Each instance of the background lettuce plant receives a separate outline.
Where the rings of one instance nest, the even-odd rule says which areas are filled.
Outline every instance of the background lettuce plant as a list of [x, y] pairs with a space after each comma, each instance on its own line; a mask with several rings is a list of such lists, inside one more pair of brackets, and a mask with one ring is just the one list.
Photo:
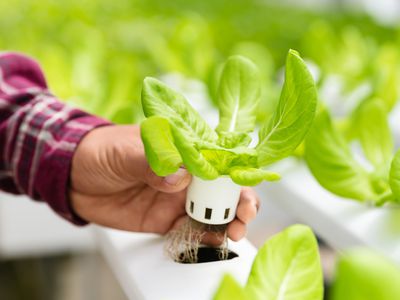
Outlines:
[[190, 105], [184, 97], [156, 79], [148, 78], [144, 79], [142, 94], [142, 106], [147, 119], [141, 123], [141, 134], [147, 158], [151, 167], [157, 175], [164, 176], [176, 172], [182, 164], [194, 175], [206, 180], [211, 180], [223, 175], [229, 175], [236, 184], [247, 186], [257, 185], [263, 180], [278, 180], [280, 175], [261, 168], [288, 156], [301, 143], [313, 120], [316, 108], [317, 94], [313, 79], [305, 64], [296, 51], [290, 50], [287, 56], [285, 80], [278, 105], [273, 115], [259, 130], [258, 143], [255, 148], [248, 147], [251, 141], [250, 133], [255, 129], [260, 92], [260, 80], [256, 66], [249, 60], [240, 56], [234, 56], [228, 59], [223, 69], [218, 88], [219, 124], [214, 131]]
[[[340, 196], [373, 203], [379, 205], [389, 201], [396, 202], [400, 200], [400, 152], [397, 153], [393, 160], [394, 148], [393, 141], [387, 120], [387, 109], [381, 101], [367, 101], [358, 111], [355, 121], [358, 125], [356, 135], [358, 144], [345, 139], [344, 135], [335, 127], [327, 110], [323, 109], [318, 114], [306, 140], [306, 146], [305, 157], [310, 170], [319, 183], [328, 190]], [[352, 145], [361, 145], [362, 152], [359, 148], [352, 149]]]
[[277, 299], [282, 300], [296, 299], [301, 300], [323, 300], [323, 276], [321, 267], [317, 241], [311, 229], [304, 225], [294, 225], [269, 239], [260, 249], [255, 259], [246, 285], [243, 287], [236, 282], [230, 275], [226, 275], [223, 279], [214, 297], [214, 300], [223, 300], [227, 299], [234, 300], [273, 300]]
[[[293, 225], [268, 240], [259, 250], [253, 263], [249, 277], [245, 286], [241, 286], [231, 275], [224, 276], [214, 296], [214, 300], [278, 300], [323, 300], [323, 277], [316, 238], [310, 228], [304, 225]], [[391, 300], [400, 299], [400, 268], [391, 261], [369, 249], [361, 248], [347, 251], [340, 255], [336, 267], [334, 279], [324, 299], [333, 300], [364, 300], [368, 299]]]
[[400, 299], [400, 270], [397, 265], [378, 254], [368, 249], [354, 249], [341, 256], [336, 267], [336, 273], [329, 299], [334, 300], [359, 300], [368, 299], [391, 300]]
[[[373, 75], [382, 69], [382, 59], [374, 59], [380, 57], [381, 48], [392, 48], [396, 54], [400, 41], [399, 29], [377, 24], [364, 13], [346, 9], [341, 3], [328, 10], [310, 10], [286, 1], [183, 0], [159, 1], [120, 0], [116, 3], [105, 0], [87, 0], [83, 3], [79, 0], [62, 1], [44, 0], [38, 1], [22, 0], [0, 2], [0, 47], [4, 50], [16, 50], [35, 57], [43, 67], [51, 89], [59, 97], [91, 112], [121, 124], [137, 123], [143, 120], [140, 96], [142, 79], [149, 74], [156, 77], [172, 73], [179, 73], [206, 83], [210, 95], [215, 98], [216, 78], [222, 62], [231, 54], [242, 54], [252, 59], [259, 66], [263, 65], [261, 74], [269, 69], [272, 76], [263, 78], [263, 99], [258, 119], [262, 123], [270, 117], [269, 110], [279, 95], [275, 96], [287, 48], [292, 47], [299, 50], [303, 56], [317, 64], [324, 79], [333, 73], [341, 77], [348, 91], [368, 79], [376, 81]], [[400, 60], [397, 58], [389, 64], [398, 68]], [[273, 63], [268, 67], [264, 63], [269, 60]], [[340, 99], [339, 107], [347, 99]], [[249, 48], [248, 43], [259, 46]]]
[[368, 88], [368, 92], [362, 97], [358, 99], [354, 105], [353, 109], [344, 116], [337, 118], [335, 116], [335, 123], [339, 124], [339, 129], [345, 133], [346, 139], [350, 140], [360, 138], [359, 134], [365, 132], [359, 130], [360, 124], [359, 125], [360, 118], [364, 118], [366, 115], [365, 107], [371, 102], [379, 101], [385, 109], [387, 113], [390, 113], [396, 105], [399, 97], [399, 91], [398, 87], [400, 83], [400, 75], [398, 62], [399, 60], [397, 50], [396, 51], [391, 47], [387, 46], [381, 48], [372, 62], [369, 71], [362, 81], [361, 79], [358, 83], [360, 85], [365, 84]]

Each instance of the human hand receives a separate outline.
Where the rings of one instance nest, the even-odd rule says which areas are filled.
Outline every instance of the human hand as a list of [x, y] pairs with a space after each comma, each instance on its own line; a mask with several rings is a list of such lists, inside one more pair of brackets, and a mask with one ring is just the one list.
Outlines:
[[[130, 126], [107, 126], [94, 129], [85, 136], [77, 147], [72, 163], [69, 195], [72, 207], [79, 216], [87, 221], [112, 228], [140, 232], [148, 232], [164, 234], [178, 226], [187, 218], [185, 210], [186, 189], [191, 180], [191, 175], [184, 169], [179, 169], [177, 173], [164, 177], [157, 176], [148, 165], [140, 135], [140, 127], [136, 125]], [[235, 220], [228, 225], [228, 236], [233, 240], [238, 241], [246, 235], [246, 226], [256, 215], [259, 205], [259, 200], [253, 189], [245, 187], [242, 190]], [[217, 244], [213, 234], [205, 235], [205, 243]]]

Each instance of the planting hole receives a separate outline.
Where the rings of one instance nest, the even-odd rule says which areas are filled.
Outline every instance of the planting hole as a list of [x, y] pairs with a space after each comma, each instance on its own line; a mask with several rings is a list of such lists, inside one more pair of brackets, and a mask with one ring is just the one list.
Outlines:
[[[230, 250], [227, 250], [227, 257], [224, 259], [221, 258], [221, 249], [219, 248], [207, 247], [201, 247], [199, 248], [198, 249], [197, 258], [198, 258], [197, 262], [192, 262], [187, 260], [181, 259], [178, 261], [179, 263], [188, 264], [204, 263], [211, 262], [226, 260], [229, 260], [238, 257], [238, 254]], [[183, 254], [181, 254], [181, 257], [183, 257]]]

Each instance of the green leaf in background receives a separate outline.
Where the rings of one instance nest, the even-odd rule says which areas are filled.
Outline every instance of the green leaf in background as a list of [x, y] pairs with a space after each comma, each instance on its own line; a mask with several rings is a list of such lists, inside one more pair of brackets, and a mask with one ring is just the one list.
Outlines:
[[254, 186], [260, 184], [263, 180], [270, 181], [276, 181], [280, 179], [280, 175], [277, 173], [260, 169], [245, 167], [247, 168], [233, 168], [229, 173], [233, 181], [238, 184], [244, 186]]
[[392, 192], [394, 195], [397, 201], [400, 201], [400, 150], [398, 150], [393, 160], [392, 161], [389, 178], [389, 182]]
[[357, 249], [349, 252], [341, 257], [337, 266], [336, 274], [330, 299], [335, 300], [395, 300], [400, 299], [400, 269], [392, 262], [370, 250], [364, 249]]
[[312, 230], [308, 227], [303, 225], [294, 225], [268, 240], [259, 251], [255, 259], [245, 290], [249, 299], [262, 300], [322, 300], [323, 296], [323, 278], [317, 242]]
[[[174, 144], [170, 126], [167, 120], [160, 117], [153, 116], [145, 120], [141, 124], [141, 136], [144, 146], [146, 157], [153, 171], [159, 176], [166, 176], [176, 172], [182, 163], [182, 159]], [[154, 128], [163, 128], [163, 130], [154, 130]]]
[[146, 117], [155, 116], [159, 116], [168, 120], [172, 126], [180, 129], [185, 135], [185, 139], [196, 140], [201, 140], [209, 142], [216, 142], [218, 137], [217, 135], [200, 116], [197, 111], [193, 109], [184, 97], [180, 94], [176, 92], [160, 81], [154, 78], [146, 77], [143, 83], [142, 96], [142, 104], [144, 113]]
[[[198, 14], [193, 12], [189, 13], [185, 12], [185, 13], [176, 25], [173, 34], [169, 40], [171, 51], [176, 57], [175, 61], [179, 62], [183, 66], [182, 71], [188, 76], [202, 79], [206, 78], [212, 67], [215, 59], [215, 46], [212, 39], [211, 29], [206, 21]], [[168, 70], [175, 69], [175, 66], [171, 66]], [[155, 55], [160, 56], [156, 49]], [[162, 56], [158, 59], [163, 60]]]
[[245, 56], [251, 60], [258, 67], [261, 81], [261, 88], [259, 108], [257, 112], [257, 122], [263, 124], [271, 117], [278, 103], [281, 87], [275, 75], [275, 63], [268, 48], [263, 45], [265, 44], [249, 41], [242, 42], [236, 44], [232, 51], [232, 54]]
[[318, 114], [310, 131], [306, 139], [306, 143], [305, 158], [309, 168], [318, 182], [326, 189], [340, 196], [351, 198], [363, 201], [368, 200], [375, 200], [376, 198], [368, 173], [363, 169], [353, 157], [349, 147], [343, 137], [335, 129], [327, 111], [323, 110]]
[[398, 47], [390, 44], [379, 49], [378, 56], [376, 60], [374, 70], [371, 72], [373, 77], [373, 93], [372, 97], [379, 99], [383, 101], [388, 112], [395, 106], [399, 96], [399, 89], [398, 87], [400, 78], [399, 77], [399, 73], [398, 64], [399, 60]]
[[249, 60], [241, 56], [232, 56], [227, 61], [224, 67], [220, 81], [218, 96], [218, 101], [220, 117], [220, 121], [216, 132], [250, 132], [254, 130], [255, 125], [260, 93], [260, 82], [258, 70], [254, 64]]
[[[376, 94], [375, 96], [385, 102], [388, 111], [392, 111], [391, 110], [395, 105], [398, 99], [398, 91], [399, 77], [397, 72], [398, 72], [397, 68], [393, 68], [393, 69], [384, 74], [379, 84], [376, 88]], [[397, 67], [396, 64], [395, 67]]]
[[[106, 85], [106, 93], [105, 97], [107, 100], [100, 103], [102, 114], [108, 119], [118, 124], [131, 124], [135, 120], [136, 122], [143, 119], [143, 114], [140, 101], [140, 91], [142, 78], [137, 78], [137, 61], [126, 54], [113, 58], [113, 63], [107, 65], [107, 73], [109, 74], [109, 78], [105, 79], [102, 85]], [[127, 64], [128, 59], [131, 63]], [[119, 76], [120, 74], [124, 74], [124, 76]]]
[[259, 143], [256, 148], [259, 154], [259, 164], [262, 166], [275, 162], [291, 154], [304, 138], [312, 123], [315, 113], [317, 101], [317, 91], [312, 77], [305, 64], [296, 51], [290, 50], [287, 57], [286, 64], [286, 68], [285, 81], [277, 109], [270, 121], [259, 131]]
[[132, 120], [137, 119], [138, 119], [135, 113], [136, 111], [137, 110], [133, 109], [131, 105], [127, 106], [120, 105], [116, 104], [118, 105], [113, 105], [107, 118], [108, 119], [109, 119], [113, 122], [119, 124], [130, 124]]
[[[59, 97], [101, 116], [124, 123], [131, 117], [130, 123], [141, 121], [141, 108], [138, 102], [142, 78], [150, 74], [155, 76], [177, 71], [206, 82], [214, 96], [214, 78], [210, 69], [214, 69], [227, 54], [240, 54], [249, 57], [264, 73], [268, 66], [268, 52], [275, 67], [271, 68], [272, 78], [276, 78], [283, 63], [286, 49], [296, 44], [303, 55], [318, 64], [324, 76], [333, 72], [358, 85], [360, 81], [359, 71], [374, 64], [374, 70], [382, 69], [382, 61], [377, 59], [380, 48], [390, 45], [398, 53], [397, 28], [379, 24], [365, 14], [343, 11], [338, 15], [335, 10], [310, 10], [291, 5], [282, 5], [281, 1], [212, 1], [196, 0], [188, 1], [176, 0], [162, 1], [156, 0], [140, 1], [136, 0], [112, 2], [105, 0], [74, 0], [64, 1], [44, 0], [38, 1], [17, 0], [13, 1], [0, 1], [0, 49], [14, 50], [30, 55], [38, 60], [43, 67], [51, 89]], [[273, 101], [262, 102], [260, 121], [269, 115], [269, 106]], [[118, 92], [114, 95], [114, 89], [123, 89], [127, 84], [131, 92], [123, 95]], [[122, 114], [121, 110], [127, 107], [135, 111], [130, 115]], [[350, 29], [360, 31], [354, 36], [345, 33]], [[263, 81], [263, 89], [270, 94], [269, 84]], [[398, 58], [389, 63], [398, 70]], [[125, 73], [127, 68], [131, 68], [134, 78]], [[113, 69], [119, 69], [119, 65], [127, 66], [117, 73]], [[128, 78], [125, 83], [116, 83], [123, 78]], [[114, 100], [118, 100], [116, 105], [110, 104]], [[110, 117], [109, 105], [113, 106]]]
[[244, 300], [249, 299], [246, 295], [243, 288], [239, 285], [233, 277], [228, 274], [223, 277], [223, 278], [221, 283], [213, 299], [216, 300]]
[[366, 158], [374, 165], [376, 169], [383, 169], [386, 173], [388, 169], [388, 166], [392, 158], [394, 146], [392, 136], [387, 119], [387, 111], [385, 105], [379, 100], [366, 102], [360, 109], [356, 119], [358, 135]]

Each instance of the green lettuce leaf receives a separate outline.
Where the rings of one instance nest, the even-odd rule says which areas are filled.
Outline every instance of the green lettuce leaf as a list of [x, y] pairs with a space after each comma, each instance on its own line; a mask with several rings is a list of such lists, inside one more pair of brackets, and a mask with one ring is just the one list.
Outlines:
[[375, 83], [374, 92], [373, 97], [377, 98], [383, 101], [387, 110], [387, 111], [391, 111], [398, 99], [398, 84], [399, 80], [397, 64], [396, 62], [392, 62], [382, 69], [380, 73], [378, 78], [374, 81]]
[[[159, 176], [166, 176], [176, 172], [182, 163], [182, 159], [174, 143], [174, 140], [171, 131], [171, 127], [166, 119], [159, 117], [151, 117], [141, 122], [141, 136], [144, 146], [146, 157], [152, 170]], [[155, 128], [163, 128], [163, 130], [155, 130]]]
[[302, 225], [294, 225], [273, 237], [260, 249], [255, 259], [245, 290], [248, 298], [256, 300], [277, 300], [322, 300], [323, 296], [323, 278], [318, 249], [318, 245], [315, 237], [309, 227]]
[[250, 298], [247, 298], [243, 288], [239, 285], [233, 277], [228, 274], [223, 277], [223, 278], [219, 287], [213, 298], [215, 300], [245, 300]]
[[[220, 122], [217, 129], [218, 133], [211, 129], [181, 94], [177, 93], [158, 80], [149, 77], [144, 80], [142, 92], [142, 103], [144, 114], [148, 119], [142, 125], [142, 136], [146, 152], [150, 165], [156, 174], [163, 176], [173, 173], [183, 163], [190, 173], [206, 180], [212, 180], [221, 175], [230, 175], [237, 184], [254, 186], [264, 180], [279, 180], [279, 174], [259, 169], [264, 164], [270, 163], [290, 154], [302, 140], [313, 118], [316, 102], [316, 95], [314, 83], [304, 63], [294, 50], [288, 53], [286, 79], [279, 106], [269, 126], [261, 130], [260, 136], [262, 140], [256, 148], [247, 148], [252, 139], [247, 132], [254, 130], [260, 94], [260, 81], [256, 66], [248, 59], [238, 56], [231, 57], [225, 65], [220, 82], [219, 96]], [[155, 115], [159, 118], [152, 119]]]
[[219, 135], [218, 144], [223, 147], [226, 148], [231, 149], [235, 147], [243, 146], [247, 146], [249, 145], [251, 141], [251, 137], [246, 133], [226, 132], [219, 132], [218, 135]]
[[218, 149], [205, 149], [199, 150], [203, 156], [212, 166], [218, 170], [219, 174], [224, 175], [228, 175], [231, 169], [239, 166], [250, 167], [258, 167], [257, 162], [257, 158], [256, 154], [253, 149], [241, 148], [243, 149], [216, 150]]
[[314, 81], [304, 62], [296, 51], [290, 50], [287, 57], [286, 64], [286, 68], [285, 81], [277, 109], [270, 121], [259, 131], [259, 143], [256, 148], [259, 154], [259, 165], [264, 166], [277, 161], [291, 154], [304, 138], [312, 123], [315, 113], [317, 101], [317, 93]]
[[388, 166], [392, 158], [394, 146], [392, 136], [387, 119], [387, 110], [385, 106], [381, 101], [376, 100], [374, 101], [370, 101], [364, 104], [358, 113], [356, 119], [358, 131], [358, 135], [366, 157], [378, 169], [383, 169], [387, 175]]
[[220, 81], [218, 95], [218, 101], [220, 117], [220, 121], [216, 131], [219, 132], [250, 132], [254, 130], [259, 102], [260, 90], [260, 80], [257, 68], [250, 60], [241, 56], [232, 56], [227, 61], [224, 67]]
[[184, 134], [187, 139], [194, 140], [201, 140], [213, 143], [217, 141], [218, 137], [214, 130], [211, 129], [198, 113], [187, 101], [182, 95], [176, 92], [155, 78], [147, 77], [144, 81], [142, 91], [142, 104], [144, 113], [146, 117], [155, 116], [159, 116], [168, 120], [170, 124], [179, 129]]
[[205, 180], [211, 180], [216, 179], [219, 175], [217, 169], [209, 162], [203, 156], [194, 146], [181, 131], [181, 130], [171, 126], [171, 130], [175, 143], [176, 147], [181, 155], [184, 164], [187, 170], [192, 174]]
[[363, 201], [366, 200], [376, 200], [376, 195], [368, 174], [358, 163], [353, 157], [349, 147], [344, 138], [334, 128], [328, 112], [324, 110], [318, 114], [310, 131], [306, 139], [306, 143], [305, 158], [309, 168], [318, 182], [326, 189], [340, 196], [351, 198]]
[[245, 168], [238, 168], [236, 167], [231, 170], [229, 174], [234, 182], [240, 185], [245, 186], [254, 186], [260, 184], [263, 180], [270, 181], [276, 181], [280, 179], [280, 175], [277, 173], [260, 169], [244, 167]]
[[261, 87], [259, 108], [257, 112], [257, 122], [263, 123], [271, 117], [275, 109], [279, 99], [279, 95], [281, 88], [275, 77], [276, 67], [273, 58], [269, 49], [262, 44], [250, 41], [240, 41], [233, 49], [231, 54], [242, 55], [250, 59], [258, 68], [260, 72]]
[[337, 268], [330, 299], [335, 300], [364, 300], [368, 299], [391, 300], [400, 299], [400, 269], [392, 262], [370, 250], [364, 249], [356, 249], [342, 256], [339, 261]]
[[394, 159], [392, 161], [389, 178], [389, 183], [393, 194], [397, 201], [400, 201], [400, 150], [398, 150], [395, 155]]

